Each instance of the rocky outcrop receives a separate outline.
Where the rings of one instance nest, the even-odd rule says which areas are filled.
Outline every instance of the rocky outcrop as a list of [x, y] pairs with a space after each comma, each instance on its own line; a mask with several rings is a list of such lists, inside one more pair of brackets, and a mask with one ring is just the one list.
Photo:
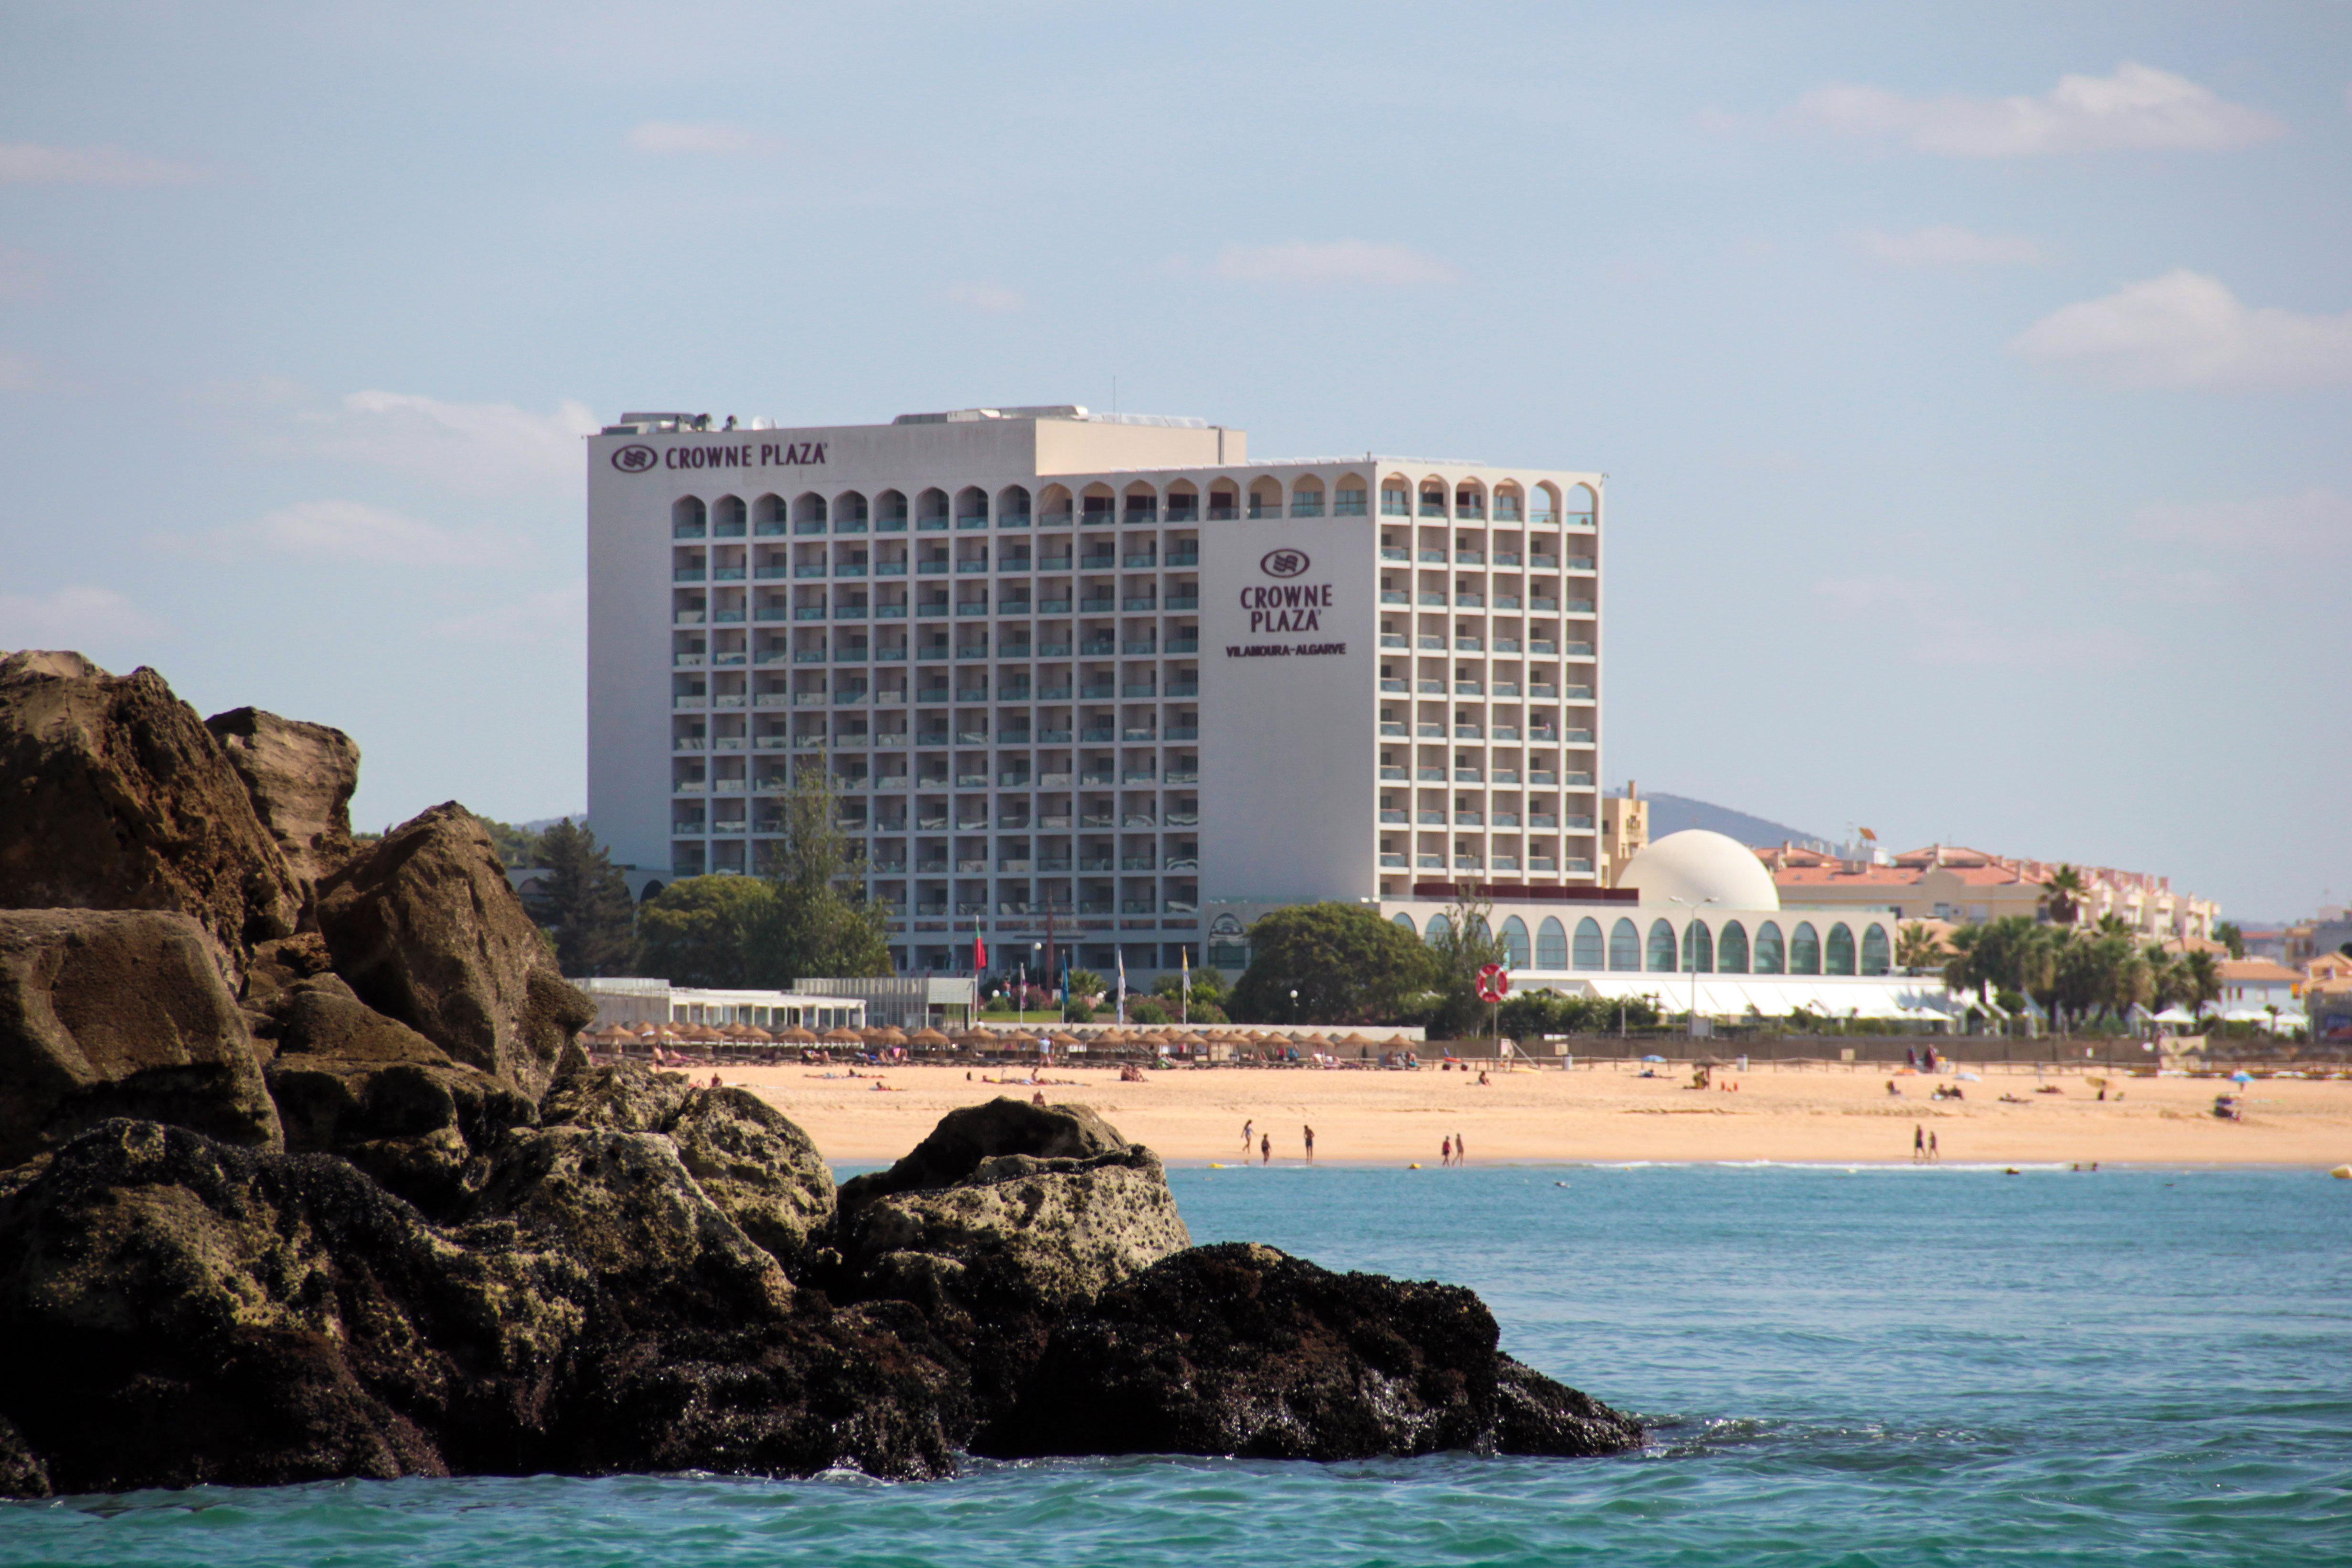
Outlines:
[[336, 969], [367, 1005], [414, 1028], [457, 1060], [506, 1079], [534, 1097], [544, 1091], [574, 1033], [595, 1017], [593, 1003], [562, 978], [551, 953], [513, 892], [485, 829], [463, 808], [451, 801], [414, 818], [328, 878], [318, 889], [317, 917]]
[[330, 975], [296, 982], [277, 995], [257, 1028], [264, 1047], [273, 1052], [264, 1073], [291, 1151], [339, 1154], [432, 1217], [449, 1218], [469, 1203], [488, 1177], [491, 1152], [506, 1130], [535, 1121], [536, 1105], [506, 1082], [454, 1061], [422, 1035], [363, 1006], [340, 978]]
[[257, 815], [273, 838], [298, 880], [308, 887], [340, 867], [353, 851], [348, 808], [357, 785], [360, 751], [349, 735], [327, 726], [290, 720], [248, 706], [214, 716], [204, 721], [245, 786]]
[[15, 1166], [108, 1117], [129, 1115], [171, 1122], [235, 1144], [273, 1147], [280, 1144], [280, 1127], [243, 1016], [223, 979], [217, 950], [203, 926], [184, 913], [53, 909], [0, 912], [0, 1166]]
[[981, 1434], [980, 1450], [1002, 1456], [1160, 1452], [1329, 1460], [1459, 1449], [1584, 1455], [1622, 1451], [1642, 1442], [1639, 1424], [1497, 1354], [1495, 1321], [1470, 1290], [1327, 1270], [1265, 1246], [1224, 1244], [1183, 1251], [1107, 1293], [1057, 1327], [1011, 1409]]
[[550, 1125], [570, 1125], [622, 1132], [667, 1132], [695, 1092], [683, 1074], [625, 1061], [607, 1066], [591, 1066], [562, 1075], [552, 1083], [541, 1102], [541, 1122]]
[[924, 1143], [888, 1171], [856, 1179], [843, 1186], [835, 1239], [840, 1260], [837, 1289], [856, 1300], [908, 1300], [922, 1309], [941, 1338], [971, 1364], [982, 1410], [993, 1410], [1013, 1396], [1060, 1317], [1191, 1243], [1158, 1158], [1140, 1145], [1129, 1145], [1093, 1111], [1078, 1106], [1045, 1107], [1002, 1098], [950, 1113]]
[[294, 932], [304, 906], [304, 887], [257, 813], [244, 784], [209, 730], [154, 671], [143, 668], [119, 678], [70, 653], [19, 653], [0, 660], [0, 907], [174, 911], [191, 915], [215, 937], [234, 984], [253, 945]]
[[0, 1485], [76, 1491], [212, 1483], [270, 1484], [341, 1476], [699, 1469], [803, 1475], [843, 1464], [897, 1478], [947, 1474], [971, 1421], [959, 1369], [908, 1308], [834, 1309], [816, 1296], [796, 1301], [770, 1260], [717, 1224], [659, 1136], [585, 1132], [538, 1142], [500, 1181], [520, 1209], [458, 1228], [436, 1228], [342, 1159], [240, 1151], [157, 1123], [114, 1121], [89, 1130], [0, 1203], [0, 1404], [19, 1437], [0, 1446]]
[[695, 1091], [667, 1128], [682, 1163], [714, 1205], [793, 1278], [831, 1260], [818, 1255], [835, 1212], [836, 1193], [832, 1173], [806, 1133], [754, 1094], [736, 1087]]

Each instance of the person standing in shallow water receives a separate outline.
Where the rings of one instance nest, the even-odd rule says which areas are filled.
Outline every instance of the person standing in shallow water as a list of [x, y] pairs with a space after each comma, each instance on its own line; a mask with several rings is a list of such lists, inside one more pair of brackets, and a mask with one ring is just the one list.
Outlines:
[[1311, 1163], [1314, 1157], [1314, 1131], [1311, 1125], [1303, 1125], [1305, 1157], [1307, 1163]]
[[1441, 1138], [1441, 1167], [1450, 1167], [1453, 1162], [1452, 1142], [1450, 1135]]
[[1926, 1158], [1926, 1135], [1922, 1124], [1915, 1124], [1915, 1130], [1913, 1158], [1915, 1163], [1920, 1163]]
[[1271, 1145], [1270, 1133], [1260, 1136], [1260, 1151], [1262, 1166], [1270, 1165], [1271, 1152]]
[[1931, 1131], [1927, 1136], [1927, 1156], [1929, 1163], [1939, 1163], [1940, 1154], [1937, 1134]]

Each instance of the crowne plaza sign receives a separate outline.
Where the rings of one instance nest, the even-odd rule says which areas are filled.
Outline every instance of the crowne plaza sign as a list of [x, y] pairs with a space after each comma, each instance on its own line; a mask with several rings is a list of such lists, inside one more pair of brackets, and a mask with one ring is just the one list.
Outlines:
[[701, 444], [673, 446], [664, 451], [636, 442], [616, 448], [611, 455], [612, 466], [625, 474], [642, 474], [658, 467], [673, 470], [824, 465], [828, 442], [776, 443], [767, 442], [714, 445]]

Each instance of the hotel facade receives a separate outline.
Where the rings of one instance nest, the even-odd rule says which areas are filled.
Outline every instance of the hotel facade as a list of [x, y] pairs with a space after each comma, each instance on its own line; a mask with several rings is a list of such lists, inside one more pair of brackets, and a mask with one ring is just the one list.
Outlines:
[[1424, 915], [1466, 883], [1486, 889], [1498, 909], [1599, 899], [1602, 486], [1599, 474], [1377, 455], [1252, 462], [1244, 432], [1205, 423], [1052, 407], [908, 415], [887, 425], [736, 430], [671, 413], [630, 413], [589, 440], [590, 817], [640, 894], [677, 876], [761, 871], [797, 768], [829, 770], [875, 892], [893, 906], [893, 953], [902, 971], [965, 967], [976, 931], [1004, 967], [1052, 931], [1076, 964], [1139, 979], [1191, 962], [1241, 967], [1248, 916], [1280, 904], [1332, 898]]

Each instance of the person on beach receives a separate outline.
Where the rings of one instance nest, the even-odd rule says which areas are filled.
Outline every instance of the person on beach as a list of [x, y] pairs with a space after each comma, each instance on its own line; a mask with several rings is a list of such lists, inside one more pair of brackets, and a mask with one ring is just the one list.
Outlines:
[[1926, 1157], [1926, 1136], [1923, 1126], [1915, 1123], [1914, 1150], [1913, 1154], [1914, 1163], [1922, 1163]]
[[1886, 1084], [1887, 1093], [1892, 1097], [1901, 1097], [1901, 1092], [1894, 1079], [1889, 1079]]
[[1245, 1121], [1242, 1138], [1243, 1151], [1245, 1156], [1250, 1152], [1254, 1140], [1254, 1119]]
[[1310, 1164], [1314, 1157], [1315, 1134], [1311, 1125], [1303, 1125], [1305, 1158]]
[[1450, 1168], [1453, 1163], [1453, 1145], [1450, 1135], [1441, 1138], [1441, 1167]]
[[1454, 1157], [1455, 1166], [1459, 1166], [1466, 1164], [1466, 1142], [1462, 1134], [1456, 1132], [1454, 1135]]
[[1261, 1134], [1260, 1150], [1262, 1166], [1270, 1165], [1271, 1152], [1270, 1134]]
[[1932, 1130], [1928, 1134], [1927, 1143], [1927, 1155], [1930, 1163], [1939, 1163], [1940, 1154], [1937, 1135]]

